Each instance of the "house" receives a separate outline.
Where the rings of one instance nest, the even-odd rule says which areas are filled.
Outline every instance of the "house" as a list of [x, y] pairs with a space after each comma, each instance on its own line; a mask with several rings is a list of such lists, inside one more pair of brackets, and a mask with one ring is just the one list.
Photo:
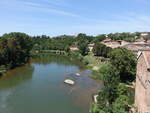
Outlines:
[[88, 44], [89, 51], [92, 51], [95, 44], [93, 42], [92, 44]]
[[68, 48], [72, 51], [76, 51], [79, 50], [77, 46], [71, 46]]
[[141, 37], [150, 36], [150, 32], [141, 32]]
[[128, 44], [122, 47], [132, 51], [136, 53], [139, 53], [137, 52], [143, 48], [143, 43], [142, 45], [140, 44]]
[[108, 40], [108, 39], [101, 42], [101, 43], [107, 46], [107, 47], [116, 48], [124, 46], [130, 43], [127, 42], [122, 40], [120, 40], [114, 41], [110, 39]]
[[139, 52], [138, 55], [137, 69], [136, 78], [135, 94], [135, 104], [137, 109], [137, 113], [150, 113], [150, 51], [141, 51], [143, 52]]
[[147, 50], [147, 51], [150, 50], [150, 45], [148, 44], [144, 44], [146, 43], [142, 44], [144, 43], [131, 43], [123, 46], [122, 47], [132, 51], [137, 54], [139, 50], [140, 51]]
[[122, 45], [123, 40], [115, 40], [121, 45]]
[[110, 38], [106, 38], [106, 39], [101, 42], [103, 43], [107, 43], [112, 41], [112, 39]]

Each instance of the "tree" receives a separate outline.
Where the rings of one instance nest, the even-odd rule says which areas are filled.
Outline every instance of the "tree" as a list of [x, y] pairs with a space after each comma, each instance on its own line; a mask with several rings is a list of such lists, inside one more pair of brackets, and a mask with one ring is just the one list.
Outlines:
[[113, 40], [124, 40], [130, 42], [134, 41], [135, 39], [135, 34], [133, 34], [124, 32], [122, 33], [117, 33], [111, 34], [113, 33], [108, 34], [108, 37], [112, 39]]
[[88, 44], [84, 43], [80, 45], [79, 46], [79, 52], [82, 53], [80, 54], [84, 56], [88, 54], [89, 49], [88, 48]]
[[96, 43], [93, 48], [93, 52], [95, 56], [97, 56], [108, 57], [108, 55], [112, 49], [111, 48], [106, 46], [106, 45], [100, 43]]
[[116, 88], [120, 82], [120, 79], [118, 75], [119, 73], [112, 65], [108, 65], [107, 70], [106, 68], [104, 73], [103, 71], [103, 78], [102, 79], [104, 83], [104, 87], [105, 86], [103, 90], [104, 95], [102, 97], [104, 96], [107, 100], [110, 105], [113, 101], [114, 101], [117, 96], [116, 92], [117, 92]]
[[112, 109], [113, 113], [128, 113], [129, 109], [128, 102], [129, 104], [129, 98], [125, 95], [120, 95], [115, 101], [112, 105], [113, 106]]
[[107, 38], [106, 35], [100, 35], [96, 36], [93, 40], [94, 44], [95, 43], [102, 41]]
[[110, 58], [110, 62], [112, 65], [119, 73], [120, 78], [122, 82], [134, 81], [133, 80], [135, 79], [136, 65], [136, 59], [135, 54], [131, 51], [124, 48], [115, 48], [117, 49], [113, 49], [111, 53], [109, 55]]
[[0, 65], [10, 65], [6, 67], [11, 68], [12, 68], [18, 65], [22, 65], [20, 64], [27, 62], [30, 56], [30, 51], [32, 48], [32, 43], [30, 39], [30, 36], [27, 35], [23, 33], [13, 32], [14, 33], [4, 34], [2, 37], [0, 43], [0, 54], [2, 55], [1, 58]]

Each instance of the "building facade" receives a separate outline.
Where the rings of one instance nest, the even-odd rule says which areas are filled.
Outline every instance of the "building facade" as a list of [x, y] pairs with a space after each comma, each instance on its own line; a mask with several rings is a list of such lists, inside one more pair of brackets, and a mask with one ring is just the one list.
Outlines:
[[139, 53], [138, 56], [137, 68], [136, 79], [135, 95], [135, 104], [137, 108], [138, 113], [150, 113], [150, 51], [143, 51]]
[[150, 32], [142, 32], [141, 35], [142, 37], [149, 36], [150, 36]]
[[79, 50], [77, 46], [72, 46], [68, 48], [72, 51], [78, 51]]

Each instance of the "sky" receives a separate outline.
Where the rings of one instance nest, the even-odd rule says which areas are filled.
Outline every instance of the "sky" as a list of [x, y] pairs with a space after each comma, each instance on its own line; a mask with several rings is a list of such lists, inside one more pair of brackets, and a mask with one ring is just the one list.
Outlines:
[[80, 33], [85, 33], [89, 35], [96, 35], [105, 33], [126, 32], [146, 31], [150, 31], [150, 0], [0, 0], [0, 35], [11, 32], [23, 32], [33, 36], [34, 35], [45, 35], [54, 36], [66, 34], [68, 35], [72, 35]]

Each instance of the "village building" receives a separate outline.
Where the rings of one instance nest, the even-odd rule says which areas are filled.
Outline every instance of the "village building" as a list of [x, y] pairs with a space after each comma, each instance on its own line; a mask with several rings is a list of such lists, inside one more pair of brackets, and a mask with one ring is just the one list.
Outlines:
[[89, 51], [92, 51], [95, 44], [93, 42], [92, 44], [88, 44]]
[[78, 51], [79, 50], [77, 46], [71, 46], [69, 47], [70, 51]]
[[138, 38], [140, 39], [136, 39], [132, 44], [145, 44], [145, 40], [142, 38]]
[[136, 54], [138, 53], [138, 51], [146, 50], [150, 50], [150, 45], [149, 44], [141, 43], [132, 43], [125, 45], [122, 47], [132, 51]]
[[150, 36], [150, 32], [141, 32], [141, 37]]
[[137, 112], [135, 113], [150, 113], [150, 51], [141, 51], [143, 52], [139, 52], [138, 55], [137, 69], [136, 78], [135, 96], [135, 103], [137, 110]]
[[107, 47], [116, 48], [121, 47], [130, 43], [127, 42], [122, 40], [115, 40], [117, 41], [112, 40], [109, 38], [106, 39], [101, 42], [101, 43], [107, 46]]
[[107, 43], [112, 41], [112, 39], [110, 38], [106, 38], [106, 39], [101, 42], [103, 43]]

